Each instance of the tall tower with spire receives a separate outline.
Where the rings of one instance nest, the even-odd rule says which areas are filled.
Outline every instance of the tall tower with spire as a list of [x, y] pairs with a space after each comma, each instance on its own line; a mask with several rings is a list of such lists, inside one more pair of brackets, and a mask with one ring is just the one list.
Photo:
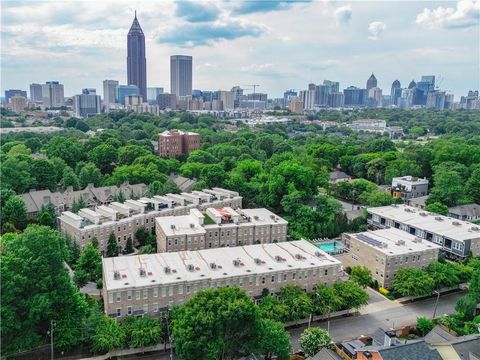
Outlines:
[[377, 80], [373, 73], [372, 74], [367, 81], [366, 87], [367, 91], [373, 88], [377, 87]]
[[135, 16], [132, 24], [127, 36], [127, 77], [128, 85], [135, 85], [140, 89], [140, 94], [146, 103], [147, 99], [146, 62], [145, 41], [145, 37], [141, 27], [137, 19], [135, 10]]

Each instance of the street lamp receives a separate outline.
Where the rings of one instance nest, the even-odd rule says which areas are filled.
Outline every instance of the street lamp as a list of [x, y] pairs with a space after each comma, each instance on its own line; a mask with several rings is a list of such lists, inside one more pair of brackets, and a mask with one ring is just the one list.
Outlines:
[[434, 320], [435, 318], [436, 313], [439, 300], [440, 294], [441, 293], [437, 290], [434, 290], [433, 293], [437, 295], [436, 301], [435, 303], [433, 315], [432, 319]]

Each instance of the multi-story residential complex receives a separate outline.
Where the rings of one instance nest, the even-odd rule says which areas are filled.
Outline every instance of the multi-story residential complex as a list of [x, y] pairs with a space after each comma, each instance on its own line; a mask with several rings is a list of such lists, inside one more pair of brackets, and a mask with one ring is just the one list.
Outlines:
[[292, 97], [290, 100], [289, 104], [289, 108], [292, 113], [303, 113], [304, 107], [304, 103], [300, 99], [296, 97]]
[[10, 103], [10, 99], [14, 96], [18, 95], [26, 98], [27, 96], [27, 92], [23, 90], [15, 89], [8, 89], [10, 90], [5, 90], [5, 103], [8, 104]]
[[343, 257], [343, 265], [352, 267], [359, 265], [366, 266], [371, 272], [373, 280], [377, 280], [380, 286], [387, 288], [398, 270], [405, 268], [424, 268], [438, 259], [440, 246], [395, 228], [390, 228], [373, 231], [369, 231], [355, 234], [343, 234], [343, 240], [349, 252]]
[[10, 98], [11, 108], [13, 112], [19, 113], [24, 111], [27, 105], [27, 101], [26, 97], [18, 95], [15, 95]]
[[[128, 85], [137, 85], [139, 92], [143, 99], [147, 99], [146, 55], [145, 42], [145, 36], [136, 16], [136, 11], [135, 16], [127, 36], [127, 81]], [[121, 98], [119, 102], [123, 102]]]
[[122, 203], [113, 201], [106, 205], [101, 205], [91, 209], [80, 209], [78, 215], [68, 211], [63, 212], [59, 218], [59, 227], [61, 232], [69, 236], [82, 248], [95, 237], [99, 242], [101, 252], [106, 250], [108, 238], [113, 231], [121, 250], [125, 249], [127, 238], [135, 239], [135, 233], [142, 226], [153, 233], [155, 225], [155, 218], [165, 216], [186, 215], [194, 208], [203, 211], [210, 207], [225, 207], [242, 208], [242, 197], [236, 192], [218, 188], [214, 188], [190, 193], [176, 194], [168, 194], [164, 196], [140, 197], [136, 200], [127, 200]]
[[394, 177], [392, 180], [391, 192], [393, 197], [400, 198], [404, 201], [414, 198], [425, 196], [427, 195], [429, 182], [426, 178], [421, 178], [413, 176], [405, 176], [401, 177]]
[[30, 85], [30, 100], [33, 102], [42, 102], [43, 98], [42, 93], [42, 86], [41, 84], [33, 83], [31, 84]]
[[460, 205], [453, 207], [448, 208], [448, 216], [458, 219], [471, 222], [480, 220], [480, 205], [473, 203], [471, 204]]
[[57, 81], [50, 81], [42, 85], [42, 96], [43, 106], [48, 108], [53, 107], [59, 107], [63, 106], [65, 102], [64, 99], [64, 86]]
[[109, 113], [110, 107], [110, 105], [115, 103], [116, 101], [116, 88], [119, 84], [120, 83], [116, 80], [104, 80], [103, 83], [103, 103], [105, 107], [105, 111]]
[[84, 118], [98, 114], [101, 112], [101, 99], [99, 95], [96, 95], [96, 89], [86, 88], [88, 89], [82, 89], [82, 94], [76, 95], [74, 97], [74, 106], [75, 116], [82, 118]]
[[184, 302], [203, 289], [225, 287], [238, 287], [244, 289], [255, 299], [260, 298], [265, 289], [272, 293], [278, 293], [283, 286], [294, 284], [310, 292], [316, 284], [330, 284], [338, 280], [341, 275], [341, 263], [305, 240], [271, 244], [263, 244], [179, 252], [103, 258], [103, 285], [104, 309], [106, 314], [113, 317], [120, 317], [132, 315], [153, 315]]
[[161, 217], [156, 219], [157, 250], [163, 252], [203, 249], [208, 248], [249, 245], [259, 243], [269, 243], [286, 241], [288, 222], [264, 208], [252, 209], [240, 209], [234, 210], [230, 207], [218, 208], [209, 207], [204, 215], [197, 209], [191, 209], [189, 215]]
[[170, 89], [171, 93], [177, 96], [187, 96], [192, 94], [192, 56], [178, 55], [174, 55], [170, 57], [170, 75], [171, 85]]
[[43, 206], [50, 204], [54, 206], [56, 215], [60, 215], [64, 211], [71, 209], [74, 203], [83, 201], [86, 207], [94, 208], [95, 206], [108, 205], [117, 198], [130, 199], [134, 197], [141, 197], [145, 195], [149, 187], [143, 183], [130, 185], [127, 181], [119, 186], [114, 186], [94, 187], [93, 184], [90, 184], [82, 190], [74, 191], [72, 187], [68, 187], [64, 192], [52, 192], [49, 190], [31, 190], [30, 192], [19, 195], [26, 205], [27, 215], [30, 218], [37, 216]]
[[158, 147], [160, 156], [175, 156], [183, 154], [187, 154], [191, 152], [200, 148], [200, 134], [192, 132], [186, 132], [175, 129], [171, 129], [163, 132], [158, 135]]
[[351, 86], [343, 90], [344, 96], [344, 105], [347, 107], [360, 107], [365, 106], [365, 105], [367, 98], [367, 90], [358, 88], [358, 87]]
[[167, 109], [174, 110], [177, 108], [177, 96], [174, 94], [166, 93], [162, 93], [164, 94], [159, 94], [157, 97], [157, 105], [158, 103], [160, 109], [163, 110]]
[[380, 228], [393, 227], [407, 232], [418, 237], [442, 246], [442, 249], [449, 258], [464, 260], [470, 253], [474, 256], [480, 256], [480, 227], [472, 223], [428, 212], [405, 205], [392, 205], [383, 207], [367, 208], [369, 225], [375, 228]]

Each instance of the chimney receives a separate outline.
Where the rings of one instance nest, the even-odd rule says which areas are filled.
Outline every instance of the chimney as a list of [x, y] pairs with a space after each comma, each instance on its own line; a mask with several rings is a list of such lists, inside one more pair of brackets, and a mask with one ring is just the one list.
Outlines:
[[385, 333], [384, 342], [384, 346], [389, 347], [393, 345], [395, 345], [395, 341], [396, 335], [394, 331], [386, 331]]

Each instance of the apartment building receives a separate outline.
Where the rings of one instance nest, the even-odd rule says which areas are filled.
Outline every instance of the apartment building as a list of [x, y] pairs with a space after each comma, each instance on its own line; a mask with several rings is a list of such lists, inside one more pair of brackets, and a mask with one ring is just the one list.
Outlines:
[[426, 178], [420, 178], [413, 176], [405, 176], [401, 177], [394, 177], [392, 180], [391, 192], [393, 197], [400, 198], [404, 201], [414, 198], [422, 197], [427, 195], [429, 182]]
[[197, 209], [203, 211], [210, 207], [227, 207], [242, 208], [242, 197], [236, 192], [218, 188], [213, 188], [189, 193], [173, 194], [167, 194], [163, 196], [141, 197], [137, 200], [127, 200], [123, 203], [112, 202], [107, 205], [102, 205], [89, 209], [81, 209], [77, 215], [69, 211], [64, 211], [59, 218], [59, 227], [60, 231], [74, 240], [82, 248], [95, 237], [99, 241], [100, 251], [105, 252], [109, 236], [113, 232], [117, 239], [118, 245], [122, 251], [125, 247], [128, 237], [135, 241], [135, 234], [138, 229], [144, 227], [153, 233], [155, 225], [155, 217], [186, 215], [189, 214], [191, 209]]
[[367, 209], [369, 225], [378, 229], [390, 227], [399, 229], [417, 237], [427, 240], [441, 246], [442, 249], [449, 258], [461, 260], [465, 259], [471, 251], [473, 256], [480, 256], [480, 226], [471, 223], [445, 216], [443, 216], [405, 205], [393, 205]]
[[200, 136], [198, 133], [190, 132], [185, 132], [175, 129], [170, 129], [172, 130], [167, 130], [162, 133], [158, 134], [158, 147], [160, 156], [175, 156], [183, 154], [187, 154], [191, 152], [200, 148]]
[[252, 209], [240, 209], [234, 210], [230, 207], [219, 208], [209, 207], [203, 215], [198, 209], [191, 209], [189, 215], [161, 217], [156, 219], [157, 250], [161, 252], [168, 252], [223, 247], [270, 243], [286, 241], [287, 237], [287, 228], [288, 222], [264, 208]]
[[244, 289], [255, 299], [260, 298], [265, 288], [272, 293], [278, 293], [281, 287], [291, 284], [297, 285], [310, 292], [316, 284], [330, 284], [338, 280], [341, 274], [341, 263], [305, 240], [272, 244], [261, 244], [238, 247], [232, 247], [131, 256], [122, 256], [103, 259], [103, 285], [104, 309], [106, 314], [113, 317], [151, 315], [155, 315], [166, 309], [184, 302], [202, 289], [226, 287], [238, 287]]
[[388, 288], [397, 271], [404, 268], [424, 268], [438, 259], [440, 246], [395, 228], [384, 229], [353, 234], [343, 234], [342, 237], [348, 252], [343, 259], [344, 266], [366, 266], [371, 272], [373, 280], [377, 280], [380, 286]]

